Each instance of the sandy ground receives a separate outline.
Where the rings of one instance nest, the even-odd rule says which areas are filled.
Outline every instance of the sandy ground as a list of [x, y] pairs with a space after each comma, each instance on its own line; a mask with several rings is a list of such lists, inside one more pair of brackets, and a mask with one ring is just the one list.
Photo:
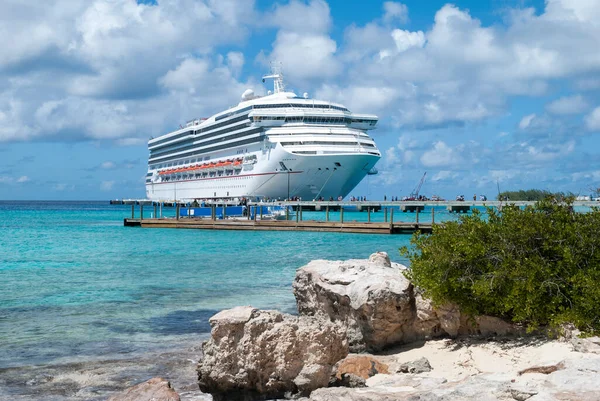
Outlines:
[[[406, 346], [390, 349], [382, 355], [377, 355], [376, 358], [389, 366], [390, 373], [396, 372], [402, 363], [413, 361], [423, 357], [427, 358], [432, 368], [432, 372], [422, 373], [424, 377], [444, 378], [450, 381], [461, 381], [467, 377], [483, 373], [504, 373], [517, 375], [519, 371], [535, 366], [556, 364], [563, 360], [585, 358], [586, 354], [575, 352], [571, 343], [534, 337], [535, 338], [490, 340], [469, 338], [461, 339], [446, 339], [415, 343]], [[378, 375], [367, 382], [370, 386], [377, 385], [378, 376], [385, 376]]]

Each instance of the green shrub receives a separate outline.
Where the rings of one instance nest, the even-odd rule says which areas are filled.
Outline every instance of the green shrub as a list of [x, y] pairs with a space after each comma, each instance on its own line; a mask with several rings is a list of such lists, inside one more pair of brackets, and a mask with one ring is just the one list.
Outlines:
[[554, 198], [548, 198], [524, 209], [507, 205], [500, 211], [491, 208], [487, 209], [487, 217], [476, 211], [455, 221], [436, 226], [431, 235], [415, 234], [411, 240], [412, 248], [404, 247], [401, 251], [411, 262], [408, 278], [436, 303], [455, 302], [467, 313], [492, 315], [525, 324], [531, 329], [544, 325], [556, 326], [569, 321], [587, 333], [600, 333], [600, 211], [595, 209], [588, 213], [573, 213], [572, 200], [560, 203]]

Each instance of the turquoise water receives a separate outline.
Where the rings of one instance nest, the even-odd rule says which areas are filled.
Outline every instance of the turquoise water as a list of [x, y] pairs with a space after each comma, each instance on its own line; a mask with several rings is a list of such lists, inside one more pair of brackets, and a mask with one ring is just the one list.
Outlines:
[[[387, 251], [394, 261], [403, 262], [398, 252], [399, 247], [408, 244], [409, 236], [295, 232], [218, 231], [124, 228], [122, 219], [131, 215], [131, 206], [112, 206], [104, 202], [0, 202], [0, 368], [124, 357], [197, 343], [209, 333], [208, 318], [221, 309], [243, 304], [294, 312], [295, 306], [291, 285], [296, 269], [314, 259], [336, 259], [365, 258], [375, 251]], [[366, 220], [366, 213], [347, 212], [344, 220]], [[415, 215], [396, 212], [395, 219], [414, 220]], [[304, 213], [304, 218], [323, 217], [324, 213]], [[374, 221], [383, 219], [383, 212], [372, 215]], [[436, 218], [444, 218], [444, 212], [436, 212]], [[422, 219], [431, 219], [431, 214], [421, 214]], [[339, 214], [331, 213], [331, 219], [339, 218]]]

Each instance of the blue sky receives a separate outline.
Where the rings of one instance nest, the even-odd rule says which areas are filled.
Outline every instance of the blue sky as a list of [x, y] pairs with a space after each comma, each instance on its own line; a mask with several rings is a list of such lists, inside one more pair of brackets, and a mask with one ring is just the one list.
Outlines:
[[498, 184], [502, 190], [534, 188], [589, 194], [591, 188], [600, 187], [600, 9], [597, 0], [541, 0], [401, 1], [297, 0], [293, 1], [241, 0], [172, 0], [168, 1], [100, 0], [25, 2], [18, 0], [0, 0], [0, 34], [9, 39], [0, 49], [0, 199], [103, 199], [144, 196], [148, 137], [164, 134], [191, 118], [208, 116], [236, 103], [246, 88], [265, 93], [260, 78], [273, 58], [283, 63], [287, 84], [297, 92], [346, 104], [352, 111], [378, 114], [379, 126], [372, 134], [384, 156], [377, 166], [380, 173], [364, 180], [352, 194], [372, 198], [408, 195], [427, 171], [422, 193], [453, 198], [458, 194], [495, 196]]

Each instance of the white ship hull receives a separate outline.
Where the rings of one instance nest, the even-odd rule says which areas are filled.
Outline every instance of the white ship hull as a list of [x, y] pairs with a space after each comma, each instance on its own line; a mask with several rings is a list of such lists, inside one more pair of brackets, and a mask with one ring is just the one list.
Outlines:
[[239, 175], [183, 180], [179, 181], [146, 183], [147, 198], [158, 201], [221, 198], [232, 198], [251, 197], [278, 199], [284, 199], [292, 197], [299, 197], [305, 200], [310, 200], [321, 197], [326, 199], [344, 197], [350, 193], [379, 160], [379, 156], [366, 153], [314, 155], [293, 154], [287, 151], [279, 144], [271, 144], [266, 147], [254, 145], [259, 148], [253, 152], [249, 149], [245, 155], [253, 154], [257, 155], [256, 164], [245, 166]]

